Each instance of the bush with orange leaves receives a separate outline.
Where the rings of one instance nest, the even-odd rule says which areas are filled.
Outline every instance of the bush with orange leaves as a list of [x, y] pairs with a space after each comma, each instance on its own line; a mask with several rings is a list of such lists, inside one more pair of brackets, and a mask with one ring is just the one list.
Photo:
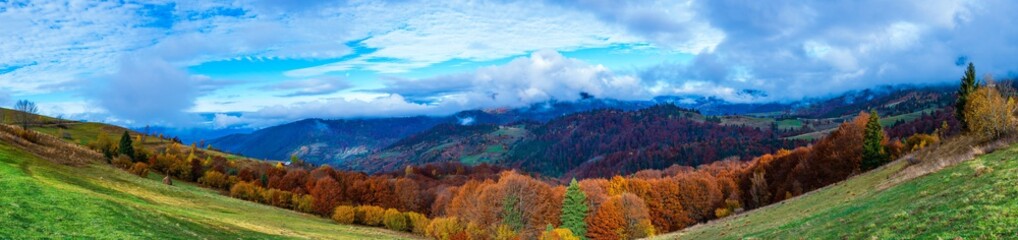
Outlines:
[[206, 171], [202, 177], [198, 179], [199, 183], [206, 186], [218, 189], [229, 189], [229, 182], [228, 177], [224, 174], [220, 172], [212, 170], [208, 170], [210, 171]]
[[292, 192], [275, 189], [269, 189], [262, 192], [262, 202], [275, 206], [283, 208], [292, 208], [292, 199], [293, 193]]
[[354, 207], [343, 205], [335, 208], [333, 212], [332, 219], [338, 223], [343, 224], [353, 224], [355, 220], [356, 213]]
[[623, 193], [623, 194], [611, 197], [595, 211], [595, 213], [588, 218], [588, 231], [587, 236], [592, 239], [632, 239], [648, 237], [655, 235], [655, 230], [649, 218], [648, 210], [643, 200], [636, 196], [630, 193]]
[[357, 223], [368, 226], [382, 226], [384, 219], [385, 209], [377, 206], [359, 206], [355, 208], [356, 212], [355, 218]]
[[407, 231], [409, 227], [408, 219], [406, 215], [393, 208], [388, 208], [390, 209], [385, 210], [383, 217], [383, 223], [385, 228], [396, 231]]
[[307, 213], [311, 213], [315, 210], [314, 207], [314, 199], [311, 195], [303, 194], [294, 194], [292, 197], [291, 202], [293, 209], [298, 211]]
[[248, 182], [239, 182], [232, 187], [229, 194], [233, 197], [250, 201], [255, 201], [257, 202], [262, 200], [262, 193], [264, 190], [261, 186]]
[[415, 212], [405, 212], [406, 216], [409, 222], [409, 228], [410, 232], [423, 235], [426, 234], [427, 228], [430, 223], [430, 219], [428, 219], [425, 215]]
[[143, 178], [147, 178], [149, 174], [149, 169], [148, 164], [142, 162], [138, 162], [131, 166], [129, 170], [130, 173], [134, 174]]
[[[549, 229], [542, 233], [539, 239], [542, 240], [580, 240], [580, 238], [574, 235], [569, 229], [563, 228], [557, 228], [553, 229]], [[550, 224], [548, 227], [551, 228]]]
[[427, 236], [440, 240], [447, 240], [467, 237], [466, 236], [466, 225], [459, 221], [459, 219], [455, 217], [441, 217], [439, 218], [432, 219], [426, 230]]

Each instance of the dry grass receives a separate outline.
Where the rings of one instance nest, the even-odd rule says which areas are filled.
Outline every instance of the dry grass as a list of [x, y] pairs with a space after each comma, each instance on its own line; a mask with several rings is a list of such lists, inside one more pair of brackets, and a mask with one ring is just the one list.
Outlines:
[[26, 150], [44, 159], [49, 159], [58, 163], [67, 165], [80, 166], [90, 163], [99, 162], [103, 161], [103, 156], [97, 152], [83, 147], [79, 145], [69, 143], [58, 138], [32, 130], [25, 130], [12, 125], [0, 124], [0, 140], [21, 148]]
[[889, 177], [884, 183], [878, 185], [878, 189], [884, 189], [912, 179], [926, 175], [977, 157], [986, 153], [993, 152], [1000, 149], [1005, 148], [1018, 141], [1018, 136], [1011, 136], [999, 139], [990, 139], [968, 135], [962, 135], [947, 140], [937, 144], [907, 155], [901, 158], [910, 162], [910, 165]]

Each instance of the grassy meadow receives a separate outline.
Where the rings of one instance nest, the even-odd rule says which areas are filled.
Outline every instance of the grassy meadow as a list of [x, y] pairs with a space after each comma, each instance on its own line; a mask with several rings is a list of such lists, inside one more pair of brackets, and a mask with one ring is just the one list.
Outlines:
[[861, 175], [844, 182], [789, 200], [739, 215], [692, 227], [679, 232], [658, 236], [657, 239], [957, 239], [1005, 239], [1018, 237], [1018, 173], [1018, 144], [890, 187], [883, 183], [908, 164], [904, 161], [896, 161], [883, 168]]
[[217, 192], [179, 181], [173, 186], [162, 185], [160, 176], [153, 174], [148, 178], [141, 178], [104, 164], [92, 164], [81, 167], [66, 166], [42, 159], [0, 141], [0, 189], [5, 189], [0, 196], [0, 239], [33, 239], [44, 238], [67, 239], [96, 238], [105, 239], [410, 239], [414, 236], [382, 229], [341, 225], [336, 224], [329, 219], [231, 198]]

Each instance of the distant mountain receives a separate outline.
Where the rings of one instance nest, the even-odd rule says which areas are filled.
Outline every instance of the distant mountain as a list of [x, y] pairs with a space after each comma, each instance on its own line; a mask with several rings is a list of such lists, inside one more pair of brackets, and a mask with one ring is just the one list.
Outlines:
[[135, 131], [156, 135], [162, 135], [168, 138], [173, 138], [175, 137], [181, 140], [183, 144], [200, 143], [202, 140], [207, 142], [214, 139], [234, 134], [244, 134], [253, 132], [255, 129], [245, 128], [224, 128], [220, 129], [195, 127], [185, 128], [178, 128], [158, 126], [152, 126], [147, 129], [145, 127], [133, 128], [131, 129]]
[[213, 147], [232, 153], [236, 153], [255, 158], [266, 159], [284, 160], [295, 154], [312, 163], [329, 163], [365, 153], [386, 146], [407, 136], [427, 129], [438, 124], [453, 121], [449, 118], [420, 117], [370, 119], [334, 120], [308, 119], [263, 129], [247, 134], [235, 134], [216, 139], [209, 142]]
[[659, 97], [649, 101], [629, 101], [589, 98], [573, 102], [553, 101], [534, 104], [520, 108], [502, 108], [464, 111], [448, 116], [427, 116], [388, 118], [334, 120], [308, 119], [267, 128], [244, 134], [234, 134], [209, 141], [215, 148], [255, 158], [285, 160], [294, 154], [311, 163], [328, 164], [339, 168], [375, 172], [400, 170], [403, 166], [439, 162], [456, 161], [468, 164], [488, 163], [552, 175], [602, 176], [638, 169], [666, 167], [671, 164], [694, 165], [731, 157], [752, 156], [782, 148], [798, 146], [823, 134], [842, 120], [859, 112], [874, 108], [886, 116], [900, 115], [945, 107], [953, 101], [953, 88], [949, 86], [918, 87], [902, 86], [847, 92], [838, 96], [785, 103], [732, 103], [716, 98], [688, 97]]
[[850, 91], [834, 97], [800, 101], [794, 104], [792, 115], [797, 117], [812, 118], [836, 118], [851, 115], [874, 108], [883, 115], [895, 115], [908, 113], [923, 109], [945, 107], [954, 103], [957, 86], [938, 85], [936, 86], [886, 86], [856, 91]]
[[782, 139], [773, 129], [756, 126], [729, 124], [720, 120], [713, 121], [695, 111], [680, 108], [671, 104], [661, 104], [649, 108], [634, 110], [601, 109], [566, 115], [544, 123], [463, 126], [444, 124], [407, 138], [368, 156], [350, 160], [341, 167], [370, 172], [386, 172], [399, 170], [406, 166], [451, 161], [472, 165], [485, 163], [553, 176], [600, 177], [631, 173], [641, 169], [664, 168], [675, 164], [693, 166], [733, 157], [746, 158], [784, 148], [792, 148], [810, 143], [806, 140]]
[[574, 102], [552, 101], [534, 104], [520, 108], [502, 108], [464, 111], [450, 116], [434, 117], [428, 116], [385, 118], [332, 120], [316, 119], [308, 119], [267, 128], [244, 134], [234, 134], [214, 139], [207, 142], [216, 148], [229, 152], [262, 159], [288, 159], [293, 153], [312, 163], [339, 165], [351, 158], [379, 150], [413, 134], [421, 132], [441, 124], [464, 125], [477, 125], [490, 124], [499, 125], [517, 122], [545, 122], [557, 117], [577, 112], [609, 108], [631, 110], [644, 108], [654, 105], [652, 101], [623, 101], [607, 99], [585, 99]]
[[793, 109], [793, 104], [773, 102], [767, 103], [732, 103], [716, 97], [686, 97], [666, 96], [654, 97], [654, 101], [658, 103], [670, 103], [683, 108], [692, 109], [696, 110], [705, 115], [734, 115], [757, 114], [774, 114], [772, 115], [786, 114]]

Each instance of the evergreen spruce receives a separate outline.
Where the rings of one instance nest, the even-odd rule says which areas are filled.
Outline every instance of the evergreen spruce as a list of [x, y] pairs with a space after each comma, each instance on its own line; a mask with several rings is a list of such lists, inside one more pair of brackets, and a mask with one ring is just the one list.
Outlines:
[[132, 142], [132, 140], [127, 130], [123, 134], [119, 144], [119, 154], [126, 156], [136, 161], [135, 156], [135, 151]]
[[957, 93], [958, 94], [955, 106], [955, 115], [961, 124], [963, 130], [968, 131], [969, 129], [967, 120], [964, 115], [965, 107], [967, 101], [970, 94], [975, 92], [979, 86], [976, 80], [975, 66], [970, 62], [961, 80], [961, 84]]
[[883, 128], [880, 123], [878, 113], [874, 110], [872, 110], [868, 121], [865, 127], [865, 132], [863, 146], [863, 158], [860, 166], [863, 171], [867, 171], [878, 167], [884, 164], [888, 161], [888, 157], [881, 142], [883, 141], [884, 135]]
[[503, 207], [501, 216], [502, 218], [502, 224], [507, 226], [514, 231], [518, 232], [522, 230], [524, 226], [523, 214], [520, 208], [519, 204], [520, 200], [518, 196], [508, 195], [503, 201]]
[[580, 188], [576, 179], [572, 179], [572, 180], [566, 191], [563, 202], [561, 215], [562, 227], [570, 230], [574, 235], [584, 239], [587, 231], [585, 219], [588, 213], [587, 198], [585, 194]]

